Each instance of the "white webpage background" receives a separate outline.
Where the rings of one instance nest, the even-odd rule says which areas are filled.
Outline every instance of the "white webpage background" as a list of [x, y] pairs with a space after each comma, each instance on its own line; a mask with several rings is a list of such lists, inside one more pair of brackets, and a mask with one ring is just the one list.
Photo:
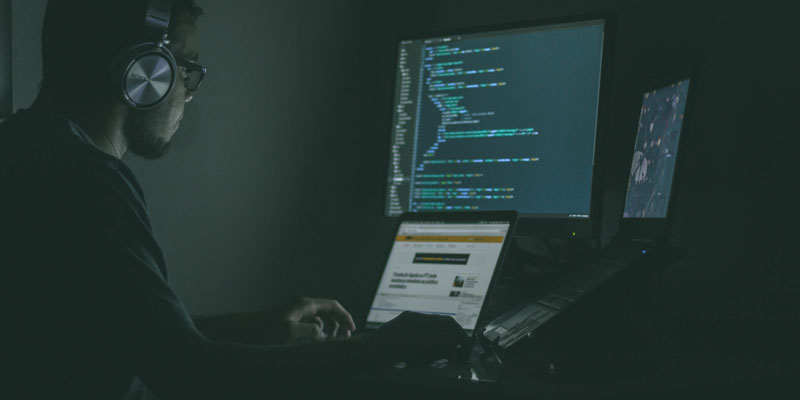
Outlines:
[[[404, 311], [411, 311], [452, 316], [465, 329], [474, 330], [503, 245], [503, 241], [496, 243], [401, 241], [396, 240], [393, 246], [375, 298], [368, 316], [367, 322], [386, 323]], [[397, 236], [497, 236], [505, 239], [509, 227], [509, 223], [491, 224], [422, 224], [402, 223]], [[416, 253], [457, 254], [469, 254], [467, 265], [413, 263]], [[401, 282], [405, 280], [418, 280], [437, 283], [423, 283]], [[464, 285], [456, 286], [456, 277], [460, 277]]]

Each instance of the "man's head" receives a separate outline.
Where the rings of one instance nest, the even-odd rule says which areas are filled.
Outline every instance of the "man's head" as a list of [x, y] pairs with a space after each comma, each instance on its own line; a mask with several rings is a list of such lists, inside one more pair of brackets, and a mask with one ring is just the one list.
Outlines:
[[[156, 107], [146, 110], [138, 110], [126, 105], [112, 73], [114, 61], [133, 45], [148, 41], [148, 37], [145, 31], [145, 16], [148, 0], [49, 0], [42, 33], [43, 76], [41, 94], [59, 105], [78, 105], [104, 112], [113, 109], [123, 109], [121, 125], [127, 148], [143, 158], [156, 158], [166, 153], [171, 138], [177, 129], [186, 103], [192, 99], [192, 92], [186, 89], [183, 77], [186, 70], [182, 67], [178, 68], [175, 86], [166, 99]], [[173, 0], [172, 12], [168, 33], [170, 43], [168, 47], [176, 58], [193, 62], [198, 57], [195, 39], [196, 19], [204, 13], [193, 0]]]

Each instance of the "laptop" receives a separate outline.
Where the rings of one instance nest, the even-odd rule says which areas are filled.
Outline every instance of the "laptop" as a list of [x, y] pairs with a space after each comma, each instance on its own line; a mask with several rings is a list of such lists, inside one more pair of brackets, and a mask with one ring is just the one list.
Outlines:
[[401, 216], [391, 249], [376, 288], [364, 326], [368, 329], [376, 329], [406, 311], [449, 316], [453, 317], [471, 338], [481, 323], [487, 299], [498, 276], [517, 220], [517, 211], [488, 212], [429, 212], [405, 213]]
[[619, 272], [665, 244], [672, 215], [671, 206], [675, 197], [675, 175], [688, 101], [690, 80], [687, 76], [651, 86], [644, 91], [623, 212], [618, 233], [608, 247], [549, 286], [533, 300], [513, 308], [489, 323], [479, 337], [484, 347], [491, 349], [501, 359], [506, 350], [531, 335], [542, 325], [571, 306]]

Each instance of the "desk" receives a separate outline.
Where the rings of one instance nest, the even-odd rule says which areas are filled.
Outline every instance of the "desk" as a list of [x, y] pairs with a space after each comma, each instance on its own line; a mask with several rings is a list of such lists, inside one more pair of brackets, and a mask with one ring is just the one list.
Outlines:
[[[722, 355], [718, 354], [696, 353], [684, 349], [674, 354], [666, 350], [661, 358], [652, 354], [633, 360], [630, 352], [617, 361], [601, 360], [586, 363], [583, 370], [559, 376], [558, 366], [553, 374], [522, 364], [506, 366], [495, 381], [461, 380], [433, 373], [426, 375], [423, 368], [411, 374], [382, 371], [357, 377], [355, 385], [379, 398], [416, 400], [457, 398], [462, 399], [585, 399], [608, 398], [641, 399], [763, 399], [796, 398], [799, 394], [797, 379], [800, 375], [800, 364], [794, 359], [782, 359], [773, 355], [761, 358], [746, 357], [741, 354]], [[565, 355], [559, 359], [566, 363], [570, 361]]]
[[[690, 324], [683, 320], [665, 315], [656, 304], [641, 297], [650, 295], [647, 275], [633, 275], [610, 283], [606, 289], [580, 307], [573, 309], [562, 319], [515, 350], [502, 366], [478, 344], [473, 348], [469, 364], [461, 367], [447, 367], [447, 371], [436, 371], [426, 366], [404, 371], [382, 371], [356, 377], [356, 385], [382, 398], [425, 399], [457, 398], [462, 399], [530, 398], [543, 399], [629, 398], [633, 399], [674, 398], [785, 398], [787, 394], [799, 394], [794, 382], [800, 375], [800, 351], [783, 352], [781, 348], [766, 346], [767, 351], [744, 351], [735, 340], [712, 349], [721, 339], [736, 333], [728, 327], [717, 329]], [[490, 306], [494, 315], [536, 288], [536, 284], [511, 283], [498, 288]], [[755, 346], [761, 338], [755, 337], [747, 343]], [[783, 342], [792, 343], [791, 334]]]

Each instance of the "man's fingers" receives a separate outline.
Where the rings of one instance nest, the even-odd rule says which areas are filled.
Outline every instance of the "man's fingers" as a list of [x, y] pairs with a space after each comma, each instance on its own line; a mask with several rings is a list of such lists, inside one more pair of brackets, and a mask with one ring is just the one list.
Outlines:
[[326, 335], [319, 324], [311, 322], [302, 322], [300, 323], [294, 323], [291, 328], [291, 336], [294, 341], [301, 342], [321, 341], [326, 339]]
[[326, 334], [329, 338], [335, 338], [342, 329], [340, 324], [335, 319], [328, 315], [323, 315], [316, 318], [320, 318], [324, 321], [324, 325], [323, 329]]
[[327, 299], [311, 299], [307, 298], [303, 299], [301, 308], [303, 312], [304, 316], [317, 315], [328, 315], [335, 319], [339, 324], [351, 331], [355, 331], [356, 327], [353, 319], [349, 312], [340, 305], [338, 301]]
[[326, 339], [327, 337], [322, 327], [322, 326], [314, 324], [312, 330], [313, 334], [312, 335], [314, 336], [312, 336], [315, 341], [322, 341]]
[[329, 321], [329, 325], [333, 327], [329, 329], [330, 333], [329, 336], [335, 338], [339, 335], [338, 334], [340, 326], [339, 322], [334, 319], [330, 319]]
[[339, 324], [343, 326], [347, 329], [351, 331], [356, 329], [355, 323], [352, 317], [348, 311], [337, 301], [333, 300], [327, 300], [327, 304], [330, 308], [329, 307], [329, 311], [333, 317]]

